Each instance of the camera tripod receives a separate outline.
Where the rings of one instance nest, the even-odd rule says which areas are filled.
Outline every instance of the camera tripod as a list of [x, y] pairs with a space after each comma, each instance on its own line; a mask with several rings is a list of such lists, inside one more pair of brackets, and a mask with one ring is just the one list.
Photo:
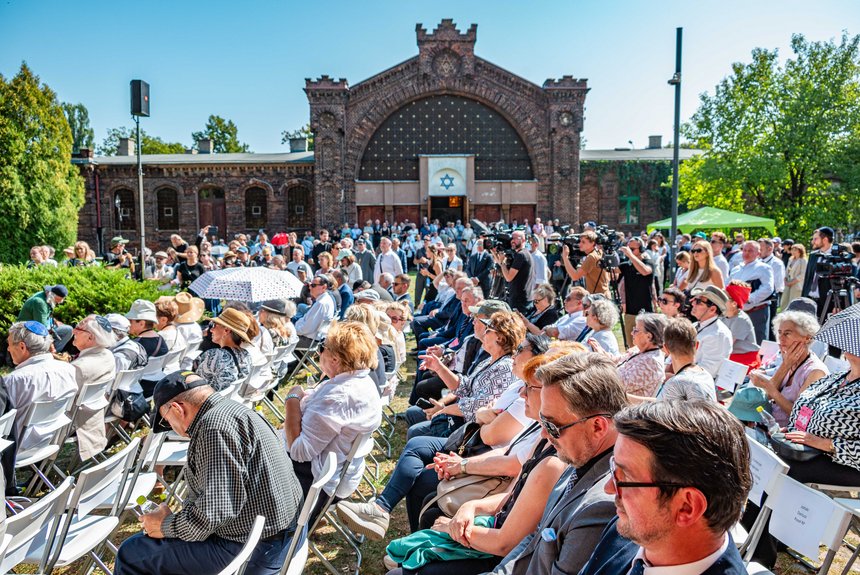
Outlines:
[[854, 286], [860, 283], [859, 279], [852, 277], [848, 277], [840, 276], [835, 278], [831, 278], [831, 287], [828, 291], [819, 318], [819, 323], [823, 325], [832, 307], [832, 314], [846, 309], [855, 303], [854, 292]]

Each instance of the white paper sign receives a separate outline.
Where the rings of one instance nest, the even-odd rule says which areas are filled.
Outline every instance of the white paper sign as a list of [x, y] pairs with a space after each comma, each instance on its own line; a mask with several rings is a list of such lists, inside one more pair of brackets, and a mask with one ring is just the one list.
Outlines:
[[728, 391], [733, 393], [737, 387], [744, 381], [749, 366], [725, 359], [720, 366], [715, 383], [718, 388]]
[[763, 340], [760, 345], [760, 354], [762, 358], [762, 363], [766, 364], [773, 360], [779, 352], [779, 346], [777, 342], [772, 341], [768, 340]]
[[825, 495], [806, 489], [799, 483], [789, 480], [784, 480], [782, 485], [778, 503], [773, 510], [769, 525], [769, 532], [788, 546], [808, 557], [819, 557], [819, 537], [810, 536], [810, 534], [823, 534], [831, 517], [833, 508], [829, 500]]
[[779, 470], [781, 466], [777, 457], [766, 447], [760, 444], [754, 439], [750, 442], [750, 469], [753, 481], [751, 489], [748, 495], [748, 499], [757, 505], [761, 505], [762, 497], [773, 477]]

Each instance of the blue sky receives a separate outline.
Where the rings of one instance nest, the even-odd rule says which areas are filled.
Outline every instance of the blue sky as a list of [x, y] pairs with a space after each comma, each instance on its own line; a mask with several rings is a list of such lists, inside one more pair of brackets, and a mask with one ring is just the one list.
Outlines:
[[210, 113], [232, 119], [239, 126], [239, 138], [258, 152], [281, 152], [280, 131], [300, 127], [309, 121], [303, 79], [327, 74], [356, 83], [417, 54], [414, 27], [419, 22], [431, 30], [443, 18], [453, 18], [461, 30], [478, 23], [476, 54], [537, 84], [566, 74], [589, 79], [584, 136], [589, 149], [647, 145], [647, 135], [661, 134], [668, 143], [672, 134], [673, 90], [665, 83], [674, 70], [675, 27], [684, 27], [684, 72], [682, 119], [694, 113], [700, 92], [712, 90], [737, 61], [749, 61], [753, 47], [779, 48], [783, 57], [790, 55], [789, 41], [793, 32], [814, 40], [838, 38], [844, 30], [860, 34], [860, 4], [855, 0], [769, 0], [551, 1], [513, 2], [505, 0], [416, 1], [275, 1], [87, 1], [0, 0], [0, 75], [12, 76], [24, 60], [65, 101], [86, 104], [99, 143], [109, 128], [130, 124], [128, 82], [139, 77], [151, 84], [152, 117], [141, 121], [144, 129], [151, 134], [190, 145], [190, 132], [202, 129]]

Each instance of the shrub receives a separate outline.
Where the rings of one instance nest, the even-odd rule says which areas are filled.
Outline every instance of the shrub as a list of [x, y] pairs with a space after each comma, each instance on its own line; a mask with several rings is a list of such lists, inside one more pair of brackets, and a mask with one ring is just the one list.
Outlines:
[[56, 308], [54, 316], [61, 322], [72, 325], [89, 314], [125, 313], [136, 298], [154, 301], [166, 292], [158, 292], [155, 282], [142, 282], [126, 279], [124, 271], [95, 266], [84, 268], [68, 268], [61, 263], [59, 267], [45, 266], [27, 270], [24, 265], [0, 267], [0, 333], [5, 334], [11, 324], [15, 322], [24, 301], [47, 285], [64, 284], [69, 290], [69, 296], [64, 303]]

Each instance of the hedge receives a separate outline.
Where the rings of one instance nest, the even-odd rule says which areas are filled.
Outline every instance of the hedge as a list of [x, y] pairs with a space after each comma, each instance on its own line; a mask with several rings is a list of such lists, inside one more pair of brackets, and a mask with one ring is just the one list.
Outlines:
[[24, 301], [48, 285], [63, 284], [69, 289], [69, 297], [55, 309], [54, 316], [61, 322], [72, 325], [89, 314], [126, 313], [135, 299], [155, 300], [166, 293], [157, 291], [157, 284], [153, 282], [140, 282], [127, 279], [124, 271], [99, 267], [73, 268], [61, 266], [41, 266], [35, 269], [27, 269], [24, 265], [12, 266], [8, 265], [0, 267], [0, 333], [5, 334], [11, 324], [15, 322]]

